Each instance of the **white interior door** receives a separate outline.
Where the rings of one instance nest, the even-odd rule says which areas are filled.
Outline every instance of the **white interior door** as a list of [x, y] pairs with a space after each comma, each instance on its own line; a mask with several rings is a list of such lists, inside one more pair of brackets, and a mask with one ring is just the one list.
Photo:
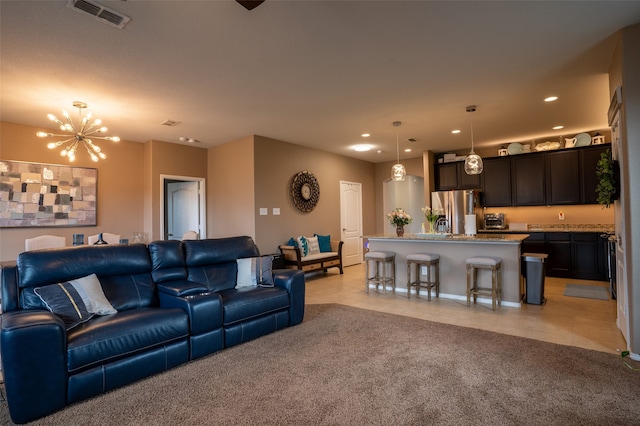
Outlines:
[[[629, 342], [629, 322], [627, 280], [625, 269], [625, 223], [621, 214], [625, 211], [624, 201], [624, 197], [621, 197], [614, 202], [614, 218], [617, 242], [616, 245], [616, 288], [617, 310], [617, 324], [627, 343]], [[621, 132], [621, 115], [618, 111], [611, 123], [612, 135], [612, 157], [615, 161], [620, 158], [622, 149]], [[620, 178], [621, 194], [625, 192], [625, 180]]]
[[348, 266], [362, 263], [363, 254], [362, 229], [362, 187], [361, 183], [341, 181], [340, 186], [341, 231], [341, 240], [344, 241], [342, 255], [343, 266]]
[[181, 182], [168, 182], [166, 191], [167, 211], [167, 239], [172, 240], [180, 240], [185, 232], [190, 231], [196, 231], [202, 237], [199, 220], [200, 204], [200, 183], [196, 181], [183, 181]]

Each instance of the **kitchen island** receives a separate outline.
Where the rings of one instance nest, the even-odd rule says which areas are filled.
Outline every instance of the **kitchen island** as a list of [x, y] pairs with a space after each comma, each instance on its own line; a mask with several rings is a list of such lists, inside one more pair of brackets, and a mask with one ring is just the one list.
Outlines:
[[[406, 291], [407, 275], [406, 259], [407, 255], [415, 253], [431, 253], [440, 255], [440, 297], [462, 300], [466, 301], [466, 259], [475, 256], [493, 256], [502, 258], [502, 302], [504, 306], [520, 307], [523, 294], [520, 271], [521, 261], [521, 243], [529, 234], [499, 234], [491, 233], [472, 236], [436, 234], [406, 234], [402, 237], [387, 235], [380, 235], [368, 236], [368, 250], [373, 251], [390, 251], [395, 252], [396, 272], [396, 286], [398, 291]], [[487, 271], [481, 271], [479, 277], [482, 283], [490, 282], [490, 275], [482, 273]], [[478, 302], [491, 304], [490, 300], [478, 298]]]

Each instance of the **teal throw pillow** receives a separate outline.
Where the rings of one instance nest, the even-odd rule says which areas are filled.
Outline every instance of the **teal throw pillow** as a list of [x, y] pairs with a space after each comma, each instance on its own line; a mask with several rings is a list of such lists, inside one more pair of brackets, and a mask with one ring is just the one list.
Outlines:
[[326, 252], [331, 252], [330, 235], [322, 236], [323, 235], [314, 234], [318, 239], [319, 244], [319, 248], [321, 253]]
[[286, 245], [289, 246], [297, 247], [298, 245], [297, 241], [292, 236], [287, 243]]

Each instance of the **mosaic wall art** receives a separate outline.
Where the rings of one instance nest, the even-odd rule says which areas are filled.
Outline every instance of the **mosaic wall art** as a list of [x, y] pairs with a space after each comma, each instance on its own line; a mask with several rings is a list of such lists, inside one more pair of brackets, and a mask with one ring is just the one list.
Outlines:
[[0, 160], [0, 227], [62, 227], [93, 226], [97, 225], [97, 169]]

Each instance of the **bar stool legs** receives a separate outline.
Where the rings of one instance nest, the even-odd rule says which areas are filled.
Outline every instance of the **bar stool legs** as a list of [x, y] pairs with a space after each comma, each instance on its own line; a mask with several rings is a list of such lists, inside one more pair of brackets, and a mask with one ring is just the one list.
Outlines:
[[[395, 267], [395, 253], [387, 251], [370, 251], [365, 254], [365, 280], [366, 292], [369, 292], [369, 283], [375, 283], [377, 291], [378, 285], [382, 285], [383, 291], [386, 295], [386, 287], [388, 283], [392, 285], [392, 289], [395, 293], [396, 286], [395, 279], [396, 272]], [[374, 276], [370, 276], [370, 266], [371, 262], [375, 268]], [[387, 264], [391, 263], [391, 275], [388, 277]]]
[[[431, 301], [431, 289], [435, 288], [435, 296], [439, 298], [439, 255], [426, 253], [419, 253], [415, 254], [411, 254], [407, 256], [407, 295], [409, 299], [411, 296], [411, 288], [416, 287], [416, 296], [418, 296], [420, 288], [426, 288], [428, 292], [428, 296], [427, 300]], [[422, 267], [426, 267], [426, 281], [423, 281], [421, 271]], [[412, 282], [412, 275], [416, 277]], [[433, 270], [433, 278], [432, 275], [432, 268]]]
[[[496, 311], [496, 303], [501, 306], [501, 258], [485, 256], [485, 257], [478, 256], [467, 259], [466, 263], [467, 273], [467, 306], [471, 307], [471, 296], [473, 296], [474, 305], [477, 301], [477, 295], [490, 296], [492, 300], [492, 310]], [[480, 269], [491, 270], [491, 288], [481, 287], [478, 282], [477, 271]]]

